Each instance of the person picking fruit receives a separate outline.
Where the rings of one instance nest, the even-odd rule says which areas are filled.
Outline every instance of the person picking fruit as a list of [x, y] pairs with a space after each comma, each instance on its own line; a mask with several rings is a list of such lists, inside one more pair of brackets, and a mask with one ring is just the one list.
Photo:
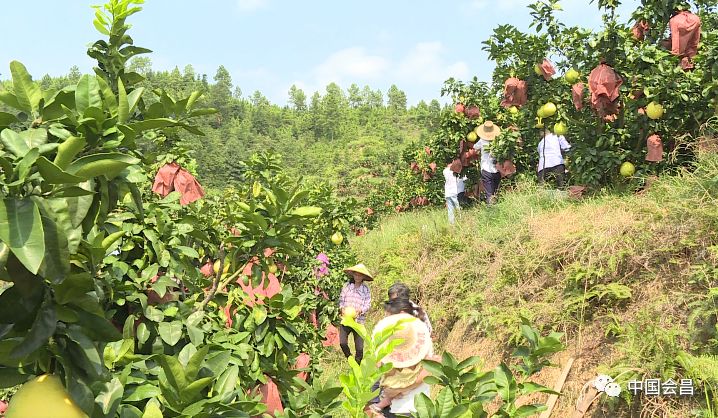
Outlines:
[[[358, 264], [343, 271], [350, 277], [349, 282], [344, 285], [340, 294], [339, 301], [339, 307], [342, 316], [346, 316], [353, 317], [357, 323], [363, 324], [366, 320], [366, 314], [369, 310], [371, 305], [371, 293], [368, 287], [364, 282], [373, 281], [373, 277], [367, 268], [364, 264]], [[357, 363], [360, 363], [363, 357], [363, 350], [364, 342], [360, 336], [351, 328], [341, 325], [339, 334], [340, 344], [342, 351], [347, 358], [351, 356], [351, 352], [348, 343], [349, 334], [353, 334], [354, 344], [356, 353], [354, 357]]]
[[543, 184], [547, 178], [554, 180], [558, 188], [563, 188], [566, 169], [563, 156], [571, 147], [563, 135], [563, 131], [555, 127], [553, 132], [542, 130], [543, 137], [539, 143], [537, 149], [539, 154], [538, 175], [539, 184]]
[[463, 181], [460, 177], [461, 165], [458, 159], [449, 162], [443, 171], [443, 173], [445, 180], [445, 197], [448, 213], [448, 218], [449, 224], [454, 224], [455, 220], [455, 211], [460, 210], [460, 204], [458, 196], [460, 187], [463, 186]]
[[480, 140], [476, 142], [473, 148], [481, 152], [481, 158], [480, 162], [481, 170], [481, 179], [486, 195], [486, 201], [487, 205], [493, 204], [501, 181], [501, 175], [496, 166], [496, 160], [489, 151], [489, 145], [501, 132], [501, 128], [491, 121], [487, 121], [477, 129]]

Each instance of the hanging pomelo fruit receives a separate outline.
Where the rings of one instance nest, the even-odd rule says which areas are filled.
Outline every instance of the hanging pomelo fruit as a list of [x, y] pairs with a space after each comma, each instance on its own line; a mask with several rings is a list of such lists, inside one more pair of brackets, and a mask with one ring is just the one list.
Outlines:
[[646, 108], [646, 113], [649, 118], [654, 119], [654, 120], [659, 119], [663, 116], [664, 112], [664, 109], [662, 105], [654, 101], [654, 102], [649, 103], [647, 107]]
[[336, 245], [338, 245], [342, 243], [344, 238], [342, 234], [341, 233], [337, 231], [331, 237], [331, 241]]
[[24, 384], [12, 398], [5, 414], [5, 418], [87, 418], [86, 414], [73, 402], [58, 376], [46, 374], [38, 377]]
[[568, 133], [568, 128], [565, 123], [561, 122], [559, 122], [554, 125], [554, 129], [553, 130], [555, 134], [560, 136], [565, 135]]
[[551, 102], [547, 102], [543, 107], [545, 115], [547, 115], [544, 117], [550, 117], [556, 114], [557, 108], [555, 104]]
[[573, 67], [566, 72], [565, 76], [564, 76], [566, 81], [570, 84], [574, 84], [578, 80], [580, 75], [578, 71], [576, 71]]

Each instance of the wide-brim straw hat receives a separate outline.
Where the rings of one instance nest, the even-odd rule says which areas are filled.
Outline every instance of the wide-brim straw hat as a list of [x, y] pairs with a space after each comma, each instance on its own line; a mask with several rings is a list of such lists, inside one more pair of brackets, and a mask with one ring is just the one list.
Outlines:
[[360, 274], [363, 278], [364, 281], [373, 281], [374, 279], [372, 275], [368, 269], [365, 265], [361, 263], [351, 267], [344, 269], [344, 273], [348, 275], [353, 277], [353, 274]]
[[401, 313], [388, 316], [379, 321], [374, 328], [373, 334], [376, 334], [402, 320], [407, 321], [402, 323], [394, 333], [384, 344], [385, 345], [396, 339], [401, 339], [402, 341], [398, 346], [394, 347], [393, 351], [383, 359], [381, 361], [385, 363], [392, 363], [394, 368], [403, 368], [415, 366], [428, 356], [432, 349], [432, 342], [429, 330], [424, 322], [409, 314], [405, 313]]
[[501, 128], [493, 123], [491, 120], [485, 122], [479, 127], [478, 132], [478, 137], [485, 140], [490, 141], [494, 140], [501, 132]]

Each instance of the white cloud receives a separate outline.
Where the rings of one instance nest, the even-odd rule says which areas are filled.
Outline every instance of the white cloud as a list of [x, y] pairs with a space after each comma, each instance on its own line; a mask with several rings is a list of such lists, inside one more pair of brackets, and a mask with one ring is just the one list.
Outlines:
[[443, 57], [445, 49], [441, 42], [436, 41], [434, 42], [425, 42], [416, 44], [402, 59], [397, 65], [394, 72], [394, 77], [402, 82], [425, 83], [440, 83], [450, 77], [453, 77], [461, 79], [469, 76], [469, 69], [467, 64], [463, 61], [459, 61], [451, 63], [445, 61]]
[[268, 4], [268, 0], [237, 0], [237, 6], [240, 11], [245, 12], [249, 12], [257, 10], [264, 7]]
[[[429, 92], [409, 99], [430, 99], [435, 97], [442, 83], [451, 76], [460, 79], [468, 79], [471, 75], [468, 64], [463, 61], [451, 61], [446, 58], [447, 50], [440, 41], [417, 43], [405, 53], [394, 59], [390, 52], [383, 53], [369, 52], [363, 47], [353, 47], [340, 50], [330, 55], [305, 76], [292, 82], [307, 94], [308, 102], [313, 92], [318, 91], [323, 94], [327, 84], [335, 82], [345, 89], [352, 83], [360, 85], [369, 84], [373, 89], [380, 88], [385, 91], [389, 85], [394, 84], [407, 91], [416, 91]], [[284, 88], [285, 97], [291, 83]]]
[[347, 79], [351, 82], [358, 80], [369, 80], [376, 79], [385, 71], [388, 66], [388, 60], [381, 56], [368, 54], [363, 47], [351, 47], [335, 52], [315, 68], [313, 72], [318, 84], [323, 85], [333, 82], [340, 83]]

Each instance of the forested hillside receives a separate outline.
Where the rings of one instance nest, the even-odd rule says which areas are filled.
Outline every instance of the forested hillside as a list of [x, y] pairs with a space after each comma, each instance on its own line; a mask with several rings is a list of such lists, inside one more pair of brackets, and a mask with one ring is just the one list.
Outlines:
[[[437, 100], [409, 106], [405, 93], [393, 84], [386, 92], [366, 86], [350, 85], [346, 90], [334, 83], [327, 85], [324, 92], [310, 95], [294, 85], [288, 90], [286, 104], [272, 103], [259, 91], [251, 93], [242, 91], [241, 86], [235, 85], [228, 70], [221, 65], [213, 76], [197, 73], [191, 65], [169, 71], [153, 70], [150, 58], [136, 57], [127, 67], [146, 78], [138, 85], [144, 87], [147, 101], [158, 100], [150, 93], [159, 88], [173, 97], [184, 97], [195, 91], [205, 92], [200, 104], [217, 109], [218, 113], [204, 119], [198, 126], [205, 134], [204, 138], [183, 133], [178, 138], [197, 160], [197, 172], [205, 185], [218, 190], [239, 181], [238, 164], [254, 154], [270, 151], [281, 159], [284, 170], [290, 175], [307, 179], [324, 181], [338, 188], [340, 195], [362, 198], [385, 186], [397, 169], [403, 150], [413, 141], [424, 141], [437, 124], [441, 107]], [[78, 67], [72, 67], [67, 75], [55, 76], [46, 75], [40, 80], [43, 90], [58, 90], [77, 82], [81, 75]]]

